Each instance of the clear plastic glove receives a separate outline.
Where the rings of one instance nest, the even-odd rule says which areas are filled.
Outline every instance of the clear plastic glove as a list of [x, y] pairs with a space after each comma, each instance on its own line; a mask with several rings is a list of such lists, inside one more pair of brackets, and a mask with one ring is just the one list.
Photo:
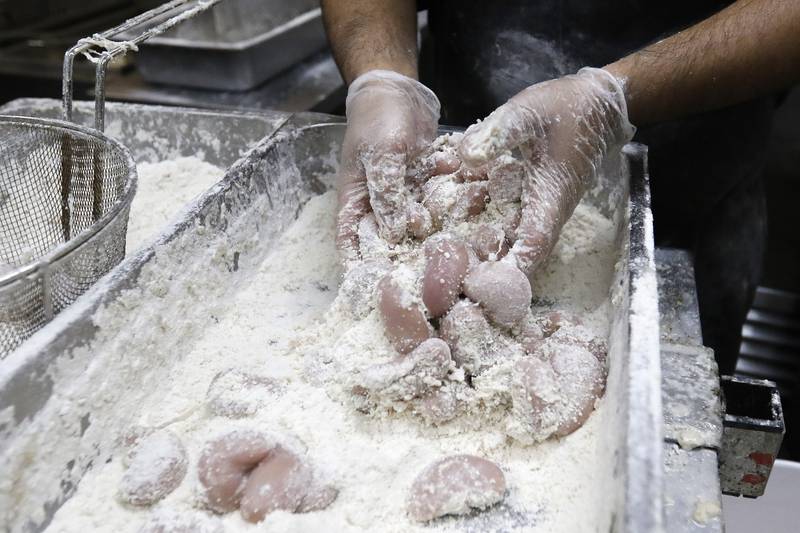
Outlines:
[[576, 74], [534, 85], [520, 92], [492, 113], [483, 121], [470, 127], [465, 134], [459, 147], [460, 158], [470, 167], [478, 167], [518, 148], [522, 151], [528, 170], [522, 187], [521, 214], [514, 244], [505, 261], [512, 261], [530, 277], [552, 251], [561, 230], [601, 168], [607, 156], [619, 151], [636, 131], [627, 118], [627, 108], [621, 84], [613, 75], [603, 69], [583, 68]]
[[418, 81], [391, 71], [374, 70], [361, 75], [350, 85], [346, 101], [347, 127], [342, 153], [342, 162], [338, 180], [339, 208], [337, 224], [337, 243], [345, 261], [358, 258], [358, 223], [372, 209], [382, 237], [392, 244], [398, 242], [406, 236], [409, 203], [405, 184], [407, 165], [432, 142], [437, 132], [440, 104], [434, 93]]

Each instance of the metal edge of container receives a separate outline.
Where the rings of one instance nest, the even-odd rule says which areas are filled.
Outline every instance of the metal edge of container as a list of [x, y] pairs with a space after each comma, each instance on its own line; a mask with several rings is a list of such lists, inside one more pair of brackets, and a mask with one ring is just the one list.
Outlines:
[[[265, 110], [253, 109], [214, 109], [193, 107], [106, 101], [107, 127], [112, 122], [114, 115], [123, 111], [130, 113], [145, 112], [149, 114], [158, 114], [180, 116], [188, 114], [198, 116], [227, 118], [236, 117], [267, 123], [278, 116], [285, 117], [289, 113], [282, 111], [275, 111], [271, 113]], [[60, 99], [23, 97], [15, 99], [0, 105], [0, 115], [10, 115], [19, 114], [32, 117], [62, 119], [63, 115], [62, 101]], [[75, 115], [74, 120], [77, 124], [87, 127], [93, 126], [94, 101], [73, 101]], [[37, 111], [35, 116], [30, 111]], [[107, 136], [107, 132], [102, 133]]]
[[626, 378], [628, 413], [625, 457], [627, 478], [625, 484], [625, 509], [623, 531], [632, 533], [664, 531], [663, 432], [658, 298], [654, 240], [647, 161], [647, 146], [631, 142], [622, 151], [628, 157], [630, 178], [629, 222], [630, 226], [629, 317], [629, 366]]

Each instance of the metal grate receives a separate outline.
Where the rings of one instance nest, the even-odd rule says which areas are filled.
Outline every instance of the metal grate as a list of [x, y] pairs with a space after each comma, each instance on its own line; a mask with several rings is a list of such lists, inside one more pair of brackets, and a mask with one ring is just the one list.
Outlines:
[[783, 291], [762, 287], [758, 287], [754, 302], [742, 331], [743, 339], [737, 369], [737, 373], [753, 377], [763, 378], [775, 381], [785, 385], [797, 385], [800, 380], [800, 296]]
[[121, 145], [98, 132], [65, 122], [17, 117], [0, 117], [0, 358], [6, 355], [84, 292], [124, 258], [128, 211], [135, 191], [136, 169], [130, 153]]

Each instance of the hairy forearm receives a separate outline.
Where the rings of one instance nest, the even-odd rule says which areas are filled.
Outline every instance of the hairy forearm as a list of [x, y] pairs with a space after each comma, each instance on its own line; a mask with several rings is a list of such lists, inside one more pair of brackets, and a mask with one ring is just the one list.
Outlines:
[[345, 80], [348, 84], [361, 74], [374, 69], [392, 70], [416, 79], [418, 75], [417, 64], [417, 49], [416, 0], [322, 0], [323, 18], [334, 57]]
[[788, 87], [800, 81], [800, 2], [796, 0], [740, 0], [715, 15], [685, 30], [645, 48], [605, 67], [624, 82], [629, 115], [632, 122], [639, 125], [681, 117], [693, 113], [721, 108]]

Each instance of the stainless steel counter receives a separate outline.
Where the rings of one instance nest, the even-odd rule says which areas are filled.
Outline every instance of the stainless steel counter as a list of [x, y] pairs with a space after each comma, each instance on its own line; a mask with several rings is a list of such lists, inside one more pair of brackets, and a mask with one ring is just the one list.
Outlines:
[[662, 402], [664, 410], [664, 442], [663, 446], [665, 497], [665, 531], [670, 533], [697, 532], [722, 532], [721, 493], [718, 466], [718, 451], [722, 434], [722, 409], [720, 400], [718, 374], [713, 352], [702, 345], [698, 305], [695, 287], [692, 258], [687, 251], [673, 249], [656, 249], [656, 263], [659, 287], [662, 387]]

